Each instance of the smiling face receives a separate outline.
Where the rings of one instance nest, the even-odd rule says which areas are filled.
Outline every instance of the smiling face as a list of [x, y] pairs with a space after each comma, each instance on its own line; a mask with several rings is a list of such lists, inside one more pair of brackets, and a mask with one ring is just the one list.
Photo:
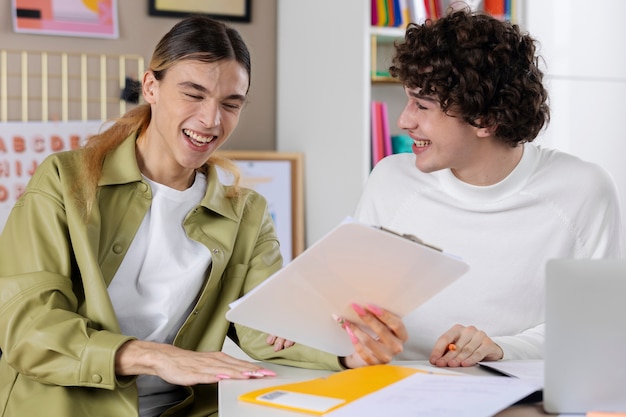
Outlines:
[[224, 143], [236, 127], [243, 107], [245, 103], [249, 80], [246, 70], [235, 60], [224, 60], [212, 63], [207, 63], [194, 60], [183, 60], [170, 67], [159, 81], [151, 71], [146, 72], [143, 81], [143, 93], [145, 101], [150, 104], [152, 115], [150, 124], [137, 143], [138, 158], [141, 171], [153, 180], [177, 189], [186, 189], [193, 179], [195, 170], [203, 165], [212, 153]]
[[[408, 101], [398, 120], [398, 126], [404, 130], [413, 140], [412, 150], [416, 157], [415, 162], [417, 168], [421, 171], [427, 173], [450, 168], [458, 178], [471, 184], [482, 185], [486, 182], [494, 181], [512, 170], [517, 162], [516, 155], [507, 156], [513, 153], [519, 154], [521, 148], [516, 150], [496, 141], [487, 128], [479, 128], [471, 125], [460, 118], [445, 113], [436, 99], [431, 96], [420, 95], [419, 89], [404, 88]], [[509, 163], [503, 164], [503, 159], [510, 159], [515, 162], [509, 168]]]

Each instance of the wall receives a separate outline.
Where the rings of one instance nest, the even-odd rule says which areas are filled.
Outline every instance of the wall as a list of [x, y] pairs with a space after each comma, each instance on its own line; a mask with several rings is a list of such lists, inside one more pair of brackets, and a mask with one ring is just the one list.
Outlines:
[[[239, 30], [251, 50], [253, 68], [249, 102], [244, 112], [239, 126], [223, 149], [272, 150], [276, 149], [276, 0], [252, 0], [252, 23], [240, 23], [232, 22], [232, 26]], [[38, 51], [71, 52], [93, 52], [105, 54], [135, 54], [144, 56], [147, 65], [154, 47], [158, 41], [179, 19], [176, 18], [148, 16], [147, 0], [118, 0], [119, 31], [120, 35], [118, 39], [100, 39], [14, 33], [11, 18], [10, 0], [0, 0], [0, 49]]]
[[525, 28], [539, 41], [541, 54], [545, 61], [546, 85], [549, 91], [552, 116], [548, 127], [536, 141], [541, 144], [555, 147], [601, 165], [614, 177], [621, 197], [622, 219], [625, 240], [623, 248], [626, 254], [626, 165], [623, 160], [626, 149], [623, 124], [624, 112], [624, 98], [626, 94], [626, 31], [623, 18], [626, 14], [626, 2], [619, 0], [595, 0], [591, 2], [580, 0], [525, 0]]

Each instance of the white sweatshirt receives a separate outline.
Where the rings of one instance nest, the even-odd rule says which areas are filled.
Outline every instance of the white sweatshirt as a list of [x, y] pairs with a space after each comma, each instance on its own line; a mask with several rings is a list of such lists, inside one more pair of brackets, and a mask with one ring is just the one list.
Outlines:
[[621, 225], [619, 203], [615, 183], [607, 172], [598, 166], [562, 152], [526, 144], [521, 161], [508, 177], [493, 186], [473, 186], [458, 180], [449, 169], [425, 174], [415, 167], [413, 154], [399, 154], [388, 157], [378, 163], [370, 175], [355, 214], [355, 219], [361, 222], [385, 227], [401, 233], [410, 233], [461, 258], [470, 265], [470, 270], [457, 281], [406, 317], [404, 322], [409, 332], [409, 338], [404, 351], [397, 359], [411, 360], [428, 359], [436, 340], [454, 324], [473, 325], [487, 333], [504, 350], [504, 359], [543, 358], [544, 324], [544, 287], [545, 263], [552, 258], [617, 258], [621, 256]]

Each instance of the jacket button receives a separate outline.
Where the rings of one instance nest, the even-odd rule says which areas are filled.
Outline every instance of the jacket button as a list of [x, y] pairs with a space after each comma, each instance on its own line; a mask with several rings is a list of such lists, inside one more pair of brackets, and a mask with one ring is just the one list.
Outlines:
[[214, 249], [212, 250], [213, 254], [217, 254], [216, 255], [220, 253], [220, 250], [216, 248], [217, 249]]
[[112, 249], [115, 254], [119, 254], [122, 253], [123, 249], [123, 248], [121, 244], [115, 244]]
[[102, 378], [101, 375], [95, 374], [93, 375], [92, 376], [92, 382], [98, 383], [102, 382]]

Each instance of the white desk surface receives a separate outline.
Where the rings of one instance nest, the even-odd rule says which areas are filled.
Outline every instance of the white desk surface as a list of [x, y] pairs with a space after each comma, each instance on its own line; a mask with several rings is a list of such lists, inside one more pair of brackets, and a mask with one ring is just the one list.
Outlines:
[[[238, 396], [247, 392], [267, 387], [317, 378], [330, 374], [330, 371], [310, 370], [267, 363], [263, 366], [276, 372], [277, 376], [258, 379], [244, 380], [223, 380], [219, 382], [219, 417], [285, 417], [310, 416], [310, 414], [288, 411], [272, 407], [248, 403], [238, 400]], [[497, 414], [497, 417], [525, 417], [546, 416], [540, 404], [530, 404], [511, 407]], [[469, 368], [455, 368], [451, 370], [472, 375], [494, 375], [478, 366]], [[408, 362], [394, 362], [394, 364], [422, 368], [431, 366], [425, 361], [412, 361]], [[430, 367], [441, 372], [442, 368]]]

